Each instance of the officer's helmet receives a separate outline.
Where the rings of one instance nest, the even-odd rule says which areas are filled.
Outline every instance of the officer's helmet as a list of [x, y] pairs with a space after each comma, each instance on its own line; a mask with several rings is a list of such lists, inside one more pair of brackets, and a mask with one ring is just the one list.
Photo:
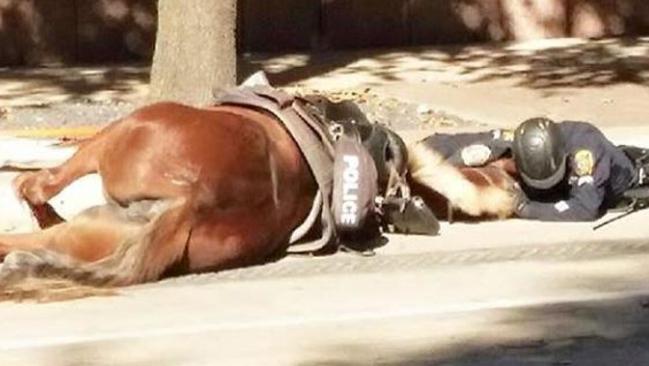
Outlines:
[[529, 186], [536, 189], [548, 189], [553, 187], [564, 179], [566, 168], [566, 151], [562, 135], [557, 124], [546, 118], [533, 118], [523, 122], [514, 132], [512, 152], [518, 170], [524, 182]]

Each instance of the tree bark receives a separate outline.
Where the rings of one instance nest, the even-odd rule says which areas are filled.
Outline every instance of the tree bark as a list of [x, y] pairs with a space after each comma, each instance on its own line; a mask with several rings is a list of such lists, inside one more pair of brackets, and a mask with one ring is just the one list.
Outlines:
[[153, 101], [170, 100], [196, 105], [204, 105], [212, 100], [214, 91], [232, 86], [236, 83], [236, 46], [235, 37], [237, 0], [158, 0], [158, 30], [151, 74], [151, 89], [150, 96]]

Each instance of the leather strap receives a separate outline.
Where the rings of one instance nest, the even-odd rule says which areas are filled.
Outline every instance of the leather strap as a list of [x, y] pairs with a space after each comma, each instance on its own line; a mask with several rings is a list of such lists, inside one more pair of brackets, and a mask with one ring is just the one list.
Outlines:
[[[337, 245], [337, 239], [331, 206], [331, 200], [333, 188], [333, 148], [324, 124], [315, 121], [306, 113], [300, 101], [288, 94], [268, 86], [255, 86], [235, 88], [219, 98], [216, 105], [234, 105], [257, 108], [270, 113], [280, 120], [300, 149], [316, 181], [319, 190], [311, 212], [303, 224], [294, 230], [290, 239], [291, 251], [306, 252], [312, 252], [317, 251], [329, 245]], [[316, 223], [314, 211], [320, 208], [320, 221], [322, 229], [320, 237], [314, 240], [304, 242], [300, 241], [304, 236]]]

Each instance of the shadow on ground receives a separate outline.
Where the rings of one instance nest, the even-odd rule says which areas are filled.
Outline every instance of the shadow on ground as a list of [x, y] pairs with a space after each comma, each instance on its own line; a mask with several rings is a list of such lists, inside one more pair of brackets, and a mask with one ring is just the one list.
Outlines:
[[[10, 365], [28, 365], [69, 366], [94, 365], [103, 365], [114, 364], [115, 360], [119, 359], [118, 364], [126, 366], [147, 366], [151, 365], [162, 366], [170, 366], [182, 364], [182, 360], [158, 355], [154, 352], [141, 352], [136, 346], [132, 347], [120, 347], [113, 344], [90, 343], [82, 345], [72, 345], [60, 346], [54, 349], [46, 349], [34, 350], [26, 357], [22, 355], [16, 357], [17, 362], [15, 364], [10, 362]], [[11, 351], [7, 351], [7, 355], [11, 357]], [[106, 356], [111, 354], [111, 358]]]
[[[260, 68], [267, 72], [272, 83], [279, 86], [299, 85], [314, 78], [334, 76], [332, 85], [341, 88], [351, 85], [377, 86], [392, 82], [411, 81], [479, 83], [503, 79], [514, 86], [542, 90], [548, 94], [559, 88], [602, 87], [623, 84], [649, 86], [649, 38], [629, 38], [590, 41], [573, 39], [537, 41], [525, 44], [478, 46], [459, 46], [436, 48], [412, 48], [395, 51], [391, 49], [284, 55], [255, 54], [241, 56], [239, 64], [240, 81]], [[131, 100], [145, 97], [149, 79], [149, 66], [142, 65], [62, 68], [19, 69], [0, 69], [0, 100], [21, 105], [20, 100], [37, 99], [43, 94], [43, 100], [59, 102], [89, 99]]]
[[517, 86], [535, 89], [598, 87], [626, 83], [649, 85], [649, 38], [627, 38], [588, 41], [572, 39], [537, 41], [526, 44], [479, 46], [458, 46], [432, 49], [416, 48], [397, 52], [389, 50], [354, 51], [345, 53], [315, 54], [276, 58], [258, 55], [245, 59], [240, 68], [242, 78], [257, 69], [265, 69], [274, 83], [283, 86], [299, 83], [307, 79], [331, 73], [343, 75], [363, 74], [374, 84], [403, 80], [406, 73], [419, 73], [424, 77], [428, 74], [442, 73], [450, 71], [473, 83], [502, 79], [514, 79]]
[[[411, 321], [404, 319], [396, 324], [385, 322], [358, 326], [376, 330], [360, 333], [368, 336], [359, 338], [357, 333], [345, 336], [336, 344], [309, 350], [312, 357], [300, 366], [402, 365], [513, 366], [525, 365], [572, 366], [649, 365], [649, 294], [630, 294], [625, 297], [599, 295], [592, 299], [555, 301], [548, 305], [511, 306], [491, 307], [477, 311], [446, 312], [429, 319], [415, 318]], [[605, 287], [609, 291], [624, 291], [641, 284], [645, 277], [632, 275], [642, 273], [642, 266], [628, 268], [630, 272], [616, 272], [614, 261], [602, 266], [587, 267], [586, 272], [573, 262], [575, 270], [571, 272], [572, 266], [566, 266], [560, 281], [536, 281], [528, 284], [534, 291], [558, 294], [567, 289], [602, 291]], [[609, 288], [607, 284], [617, 284]]]
[[57, 101], [81, 100], [89, 98], [95, 93], [110, 91], [113, 99], [120, 100], [119, 96], [123, 94], [129, 94], [142, 85], [148, 84], [149, 78], [149, 72], [148, 67], [135, 65], [123, 66], [100, 66], [67, 68], [11, 69], [0, 70], [0, 100], [5, 99], [9, 101], [13, 99], [27, 98], [39, 93], [56, 94], [62, 97]]
[[[440, 335], [428, 344], [414, 340], [412, 346], [403, 346], [397, 351], [389, 344], [373, 343], [359, 338], [356, 343], [342, 343], [312, 352], [323, 356], [299, 364], [305, 366], [399, 365], [474, 366], [541, 366], [601, 366], [620, 365], [643, 366], [649, 364], [649, 312], [646, 308], [646, 300], [638, 298], [630, 301], [610, 301], [604, 304], [569, 304], [538, 308], [527, 308], [492, 312], [475, 321], [477, 330], [459, 336], [452, 331], [445, 335], [444, 320], [440, 320]], [[489, 323], [485, 328], [481, 322]]]

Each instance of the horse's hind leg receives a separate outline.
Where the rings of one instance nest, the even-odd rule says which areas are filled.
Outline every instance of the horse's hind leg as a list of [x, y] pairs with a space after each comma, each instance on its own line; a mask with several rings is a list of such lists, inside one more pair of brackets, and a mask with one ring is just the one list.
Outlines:
[[89, 208], [68, 222], [61, 223], [44, 230], [32, 233], [0, 235], [0, 257], [14, 251], [50, 250], [84, 262], [92, 262], [103, 258], [113, 253], [118, 244], [126, 237], [141, 229], [144, 224], [126, 220], [122, 218], [119, 212], [121, 208], [110, 205]]
[[108, 206], [90, 209], [68, 222], [56, 225], [43, 231], [28, 234], [6, 235], [0, 236], [0, 301], [12, 299], [17, 300], [28, 298], [41, 301], [62, 300], [94, 295], [104, 295], [113, 293], [93, 287], [79, 286], [67, 279], [66, 273], [83, 264], [98, 261], [111, 255], [124, 239], [141, 229], [141, 225], [137, 225], [117, 219], [114, 209]]
[[108, 205], [92, 209], [69, 221], [38, 233], [19, 235], [0, 235], [0, 256], [5, 255], [9, 259], [7, 265], [2, 267], [0, 282], [5, 278], [11, 278], [13, 282], [22, 278], [35, 277], [41, 278], [52, 277], [63, 278], [85, 284], [96, 285], [125, 285], [158, 279], [168, 268], [182, 257], [191, 232], [190, 222], [187, 218], [185, 206], [180, 204], [165, 207], [162, 213], [154, 214], [152, 218], [140, 216], [132, 218], [128, 209]]
[[78, 149], [73, 156], [57, 167], [45, 169], [33, 172], [27, 172], [16, 177], [13, 183], [15, 191], [20, 198], [24, 199], [34, 206], [42, 205], [58, 193], [75, 180], [83, 176], [97, 171], [99, 159], [104, 149], [112, 135], [111, 132], [115, 130], [118, 122], [108, 126], [90, 139], [80, 144]]
[[114, 220], [109, 213], [108, 215], [101, 215], [102, 219], [89, 219], [82, 216], [39, 232], [25, 234], [0, 236], [0, 300], [23, 300], [28, 298], [39, 301], [63, 300], [89, 296], [114, 294], [110, 290], [100, 289], [93, 286], [80, 286], [67, 277], [67, 273], [86, 263], [91, 263], [110, 256], [124, 239], [136, 232], [142, 227]]

